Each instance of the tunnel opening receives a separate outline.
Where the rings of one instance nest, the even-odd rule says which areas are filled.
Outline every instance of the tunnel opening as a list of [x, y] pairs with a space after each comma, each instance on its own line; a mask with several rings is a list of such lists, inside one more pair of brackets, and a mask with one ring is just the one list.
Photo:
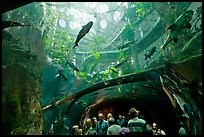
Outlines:
[[150, 125], [154, 122], [158, 123], [159, 128], [160, 128], [166, 132], [166, 134], [171, 135], [175, 135], [179, 128], [179, 120], [170, 103], [166, 103], [169, 101], [166, 101], [165, 106], [159, 105], [159, 101], [148, 101], [144, 98], [116, 97], [117, 98], [108, 99], [96, 105], [90, 109], [88, 113], [85, 113], [89, 115], [86, 115], [82, 116], [82, 121], [80, 122], [85, 122], [83, 121], [85, 117], [97, 117], [98, 119], [98, 113], [103, 113], [106, 120], [108, 112], [109, 113], [111, 113], [116, 120], [118, 119], [118, 115], [119, 113], [126, 117], [127, 122], [130, 119], [128, 113], [130, 108], [134, 107], [140, 111], [140, 117], [146, 120], [149, 125]]

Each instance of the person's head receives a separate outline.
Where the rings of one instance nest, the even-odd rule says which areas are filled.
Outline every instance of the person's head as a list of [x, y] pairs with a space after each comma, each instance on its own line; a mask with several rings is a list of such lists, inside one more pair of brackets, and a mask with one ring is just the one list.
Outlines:
[[122, 119], [123, 116], [120, 114], [118, 114], [119, 119]]
[[131, 118], [134, 118], [139, 116], [139, 112], [141, 112], [135, 109], [136, 108], [132, 108], [129, 110], [129, 114]]
[[97, 119], [98, 118], [94, 117], [92, 119], [92, 124], [95, 125], [96, 125], [97, 121]]
[[73, 135], [77, 135], [78, 134], [78, 130], [79, 126], [78, 125], [74, 125], [72, 128], [72, 133]]
[[114, 118], [110, 118], [109, 120], [109, 124], [110, 126], [114, 124], [116, 124], [116, 122]]
[[86, 121], [86, 126], [89, 127], [92, 125], [92, 122], [90, 118], [87, 118]]
[[78, 135], [82, 135], [82, 129], [78, 129]]
[[113, 117], [111, 113], [108, 113], [107, 118], [108, 119], [112, 118]]
[[155, 130], [157, 129], [157, 124], [155, 123], [152, 124], [152, 129]]
[[101, 113], [98, 114], [99, 120], [99, 121], [103, 121], [104, 119], [104, 115]]

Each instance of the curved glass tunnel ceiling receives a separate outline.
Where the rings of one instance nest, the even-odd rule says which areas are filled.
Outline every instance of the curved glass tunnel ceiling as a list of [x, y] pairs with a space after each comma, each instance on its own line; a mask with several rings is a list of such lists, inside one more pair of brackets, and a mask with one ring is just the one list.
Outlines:
[[[68, 26], [64, 29], [71, 35], [77, 36], [76, 32], [80, 32], [79, 31], [83, 25], [87, 24], [89, 21], [93, 21], [93, 26], [90, 31], [91, 32], [86, 35], [86, 39], [82, 39], [80, 42], [78, 50], [86, 50], [86, 49], [90, 42], [94, 42], [94, 36], [102, 36], [106, 39], [105, 43], [108, 44], [125, 24], [125, 22], [121, 20], [123, 16], [125, 7], [127, 4], [126, 2], [120, 3], [120, 5], [114, 2], [88, 2], [80, 3], [82, 2], [74, 3], [71, 2], [67, 5], [72, 5], [66, 8], [63, 6], [58, 10], [68, 16], [68, 18], [61, 19], [61, 21], [59, 21], [61, 27], [66, 24]], [[103, 48], [103, 44], [100, 44], [95, 46], [99, 47]], [[64, 24], [62, 25], [62, 20], [63, 22]], [[111, 11], [113, 12], [108, 12]]]
[[[29, 25], [31, 26], [7, 27], [2, 31], [2, 50], [3, 90], [3, 116], [4, 130], [5, 134], [20, 134], [20, 129], [13, 119], [8, 119], [5, 115], [11, 115], [15, 109], [19, 116], [28, 118], [27, 122], [32, 123], [34, 121], [29, 121], [34, 116], [40, 119], [32, 119], [37, 121], [42, 120], [42, 123], [37, 123], [39, 127], [43, 127], [43, 133], [33, 129], [42, 129], [30, 126], [22, 128], [28, 129], [28, 134], [47, 134], [51, 127], [58, 125], [63, 126], [60, 120], [68, 119], [69, 121], [66, 126], [70, 129], [75, 125], [83, 126], [84, 118], [97, 116], [99, 112], [107, 113], [112, 112], [116, 118], [118, 113], [123, 113], [129, 120], [128, 111], [132, 106], [138, 108], [149, 124], [156, 122], [165, 130], [167, 135], [175, 135], [180, 126], [180, 121], [184, 122], [182, 118], [184, 114], [189, 116], [189, 124], [186, 124], [189, 134], [196, 135], [202, 134], [202, 128], [201, 124], [202, 120], [201, 100], [202, 94], [202, 43], [202, 11], [201, 13], [202, 3], [198, 2], [151, 2], [45, 2], [35, 2], [2, 14], [2, 22], [11, 21], [22, 23], [21, 25]], [[80, 39], [77, 46], [73, 48], [77, 37], [81, 29], [86, 27], [89, 21], [93, 21], [93, 25], [85, 36]], [[52, 132], [55, 134], [71, 134], [71, 129], [65, 133], [62, 128]], [[175, 22], [179, 20], [183, 24], [174, 30], [173, 29], [179, 25]], [[11, 105], [6, 103], [9, 102], [15, 107], [11, 110], [7, 107]], [[185, 22], [185, 17], [190, 17], [189, 22]], [[19, 113], [25, 111], [26, 117], [21, 113]], [[13, 118], [20, 120], [24, 123], [23, 119]], [[16, 76], [10, 75], [15, 72]], [[169, 119], [164, 118], [167, 114]], [[42, 109], [42, 111], [35, 111]]]

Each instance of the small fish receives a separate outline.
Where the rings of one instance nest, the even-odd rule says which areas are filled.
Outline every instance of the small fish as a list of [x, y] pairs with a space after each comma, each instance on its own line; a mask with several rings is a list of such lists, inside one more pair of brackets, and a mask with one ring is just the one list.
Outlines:
[[150, 85], [140, 85], [140, 87], [152, 89], [156, 91], [157, 91], [159, 90], [154, 87], [155, 86]]
[[192, 10], [188, 10], [186, 11], [178, 17], [178, 18], [175, 22], [179, 25], [183, 25], [184, 20], [186, 22], [190, 22], [190, 20], [191, 20], [194, 13], [194, 11]]
[[117, 74], [118, 74], [118, 72], [111, 68], [108, 68], [108, 69]]
[[67, 60], [65, 65], [69, 65], [69, 67], [70, 67], [77, 71], [78, 73], [80, 71], [77, 66], [76, 66], [72, 63]]
[[174, 23], [167, 28], [167, 30], [170, 30], [171, 31], [168, 37], [163, 45], [162, 47], [161, 45], [161, 50], [162, 50], [173, 40], [175, 43], [178, 42], [178, 36], [181, 31], [183, 31], [184, 28], [189, 29], [191, 29], [192, 26], [190, 22], [192, 18], [194, 12], [191, 10], [189, 10], [180, 15]]
[[24, 25], [20, 23], [12, 21], [2, 21], [2, 30], [4, 30], [6, 28], [11, 27], [24, 26], [31, 26], [29, 25]]
[[82, 106], [85, 106], [86, 104], [87, 103], [83, 100], [80, 101], [75, 103], [80, 105]]
[[124, 64], [124, 63], [128, 61], [126, 60], [123, 61], [118, 64], [114, 66], [114, 68], [118, 68]]
[[156, 47], [152, 47], [154, 48], [151, 48], [151, 50], [149, 50], [148, 54], [144, 54], [145, 56], [145, 61], [148, 57], [150, 59], [152, 55], [156, 52]]
[[93, 25], [93, 23], [91, 20], [90, 22], [83, 26], [82, 27], [82, 28], [79, 32], [76, 39], [75, 44], [73, 47], [74, 49], [77, 45], [78, 47], [78, 42], [87, 34]]
[[93, 93], [92, 96], [94, 96], [100, 94], [98, 91], [97, 93]]
[[62, 77], [64, 81], [68, 81], [67, 77], [65, 77], [65, 76], [62, 72], [62, 70], [58, 70], [59, 74], [58, 74], [54, 77]]
[[80, 101], [75, 103], [80, 104], [84, 102], [84, 100], [83, 100]]

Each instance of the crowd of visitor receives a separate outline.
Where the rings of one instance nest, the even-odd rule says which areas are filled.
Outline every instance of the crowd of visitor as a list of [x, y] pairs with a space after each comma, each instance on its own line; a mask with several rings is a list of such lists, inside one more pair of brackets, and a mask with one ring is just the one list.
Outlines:
[[85, 121], [85, 125], [80, 130], [78, 125], [74, 125], [72, 128], [72, 135], [166, 135], [164, 131], [158, 128], [157, 123], [152, 123], [152, 125], [150, 125], [144, 120], [145, 119], [140, 117], [140, 111], [134, 108], [131, 108], [129, 111], [129, 120], [126, 119], [122, 114], [118, 114], [118, 116], [117, 120], [115, 119], [111, 113], [110, 112], [107, 116], [107, 119], [103, 119], [105, 118], [104, 114], [100, 113], [98, 115], [98, 120], [97, 117], [90, 118], [86, 118]]

